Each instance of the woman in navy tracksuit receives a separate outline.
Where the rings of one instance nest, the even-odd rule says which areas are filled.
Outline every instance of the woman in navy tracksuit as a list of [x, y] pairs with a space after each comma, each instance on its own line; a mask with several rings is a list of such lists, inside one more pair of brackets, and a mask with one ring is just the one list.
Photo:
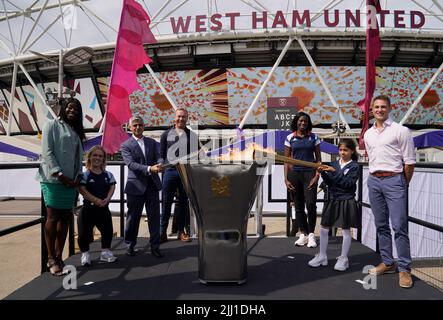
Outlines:
[[109, 262], [113, 262], [117, 260], [110, 249], [112, 240], [113, 232], [112, 217], [109, 208], [109, 204], [115, 189], [116, 182], [114, 177], [111, 172], [106, 171], [106, 152], [101, 146], [97, 145], [91, 148], [86, 156], [86, 169], [80, 182], [79, 191], [82, 195], [84, 199], [83, 210], [79, 213], [77, 221], [78, 225], [78, 241], [79, 247], [82, 253], [81, 260], [82, 266], [91, 266], [91, 256], [89, 250], [90, 243], [93, 242], [93, 230], [95, 225], [101, 234], [102, 251], [100, 257], [100, 261]]
[[357, 228], [361, 226], [361, 221], [358, 211], [357, 203], [355, 199], [355, 193], [357, 188], [356, 184], [359, 174], [359, 166], [357, 162], [356, 146], [353, 140], [349, 139], [342, 139], [339, 144], [339, 151], [340, 159], [332, 163], [331, 166], [322, 165], [318, 169], [324, 181], [329, 186], [330, 196], [323, 209], [320, 232], [320, 251], [308, 264], [312, 267], [326, 266], [328, 264], [327, 253], [329, 227], [342, 228], [343, 239], [341, 255], [337, 259], [334, 269], [338, 271], [344, 271], [349, 268], [348, 254], [352, 239], [350, 233], [350, 228]]
[[[314, 169], [308, 167], [292, 165], [285, 163], [284, 170], [285, 183], [289, 191], [293, 196], [296, 214], [296, 219], [300, 232], [299, 238], [295, 241], [294, 245], [299, 246], [306, 246], [314, 249], [317, 245], [314, 233], [317, 219], [317, 209], [316, 205], [317, 197], [317, 185], [320, 174]], [[316, 134], [312, 133], [312, 122], [309, 115], [303, 112], [299, 112], [294, 118], [291, 123], [291, 127], [292, 133], [287, 136], [285, 142], [285, 156], [298, 160], [321, 163], [320, 139]], [[305, 206], [307, 211], [307, 216], [305, 213]]]

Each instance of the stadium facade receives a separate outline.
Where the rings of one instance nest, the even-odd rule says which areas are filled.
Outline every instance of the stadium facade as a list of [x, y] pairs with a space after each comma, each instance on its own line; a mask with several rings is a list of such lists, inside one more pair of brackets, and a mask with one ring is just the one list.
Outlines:
[[[267, 129], [267, 107], [269, 98], [297, 98], [297, 109], [310, 113], [316, 128], [324, 137], [335, 137], [333, 126], [338, 123], [350, 125], [344, 134], [355, 136], [359, 133], [361, 112], [356, 103], [365, 96], [366, 10], [363, 1], [248, 1], [200, 1], [168, 1], [141, 2], [152, 17], [151, 28], [158, 42], [144, 45], [152, 61], [152, 73], [146, 68], [139, 70], [138, 79], [143, 89], [131, 95], [131, 110], [145, 119], [150, 135], [156, 136], [173, 121], [173, 104], [190, 110], [192, 123], [201, 129], [210, 128], [223, 131], [229, 137], [242, 120], [265, 80], [269, 80], [246, 123], [246, 128]], [[116, 42], [88, 42], [85, 33], [95, 33], [115, 40], [121, 3], [102, 11], [106, 1], [48, 1], [32, 6], [32, 1], [23, 1], [23, 12], [9, 12], [0, 18], [1, 43], [5, 53], [0, 61], [0, 139], [5, 142], [16, 141], [20, 147], [33, 151], [39, 148], [38, 134], [51, 113], [57, 113], [57, 106], [48, 106], [49, 92], [57, 92], [62, 74], [64, 87], [75, 92], [84, 109], [84, 124], [92, 138], [99, 133], [106, 106], [106, 97]], [[443, 65], [443, 1], [382, 1], [382, 11], [378, 16], [382, 48], [381, 56], [377, 61], [377, 81], [376, 94], [388, 94], [394, 102], [393, 119], [404, 123], [417, 132], [439, 129], [443, 126], [443, 77], [440, 73]], [[91, 58], [77, 61], [68, 58], [77, 55], [92, 53]], [[58, 35], [62, 46], [48, 44]], [[404, 114], [415, 104], [414, 108], [406, 119]], [[87, 17], [94, 24], [86, 27]], [[156, 81], [160, 82], [167, 92], [162, 91]], [[66, 29], [68, 17], [74, 19]], [[23, 22], [22, 33], [8, 31], [19, 30]], [[13, 114], [8, 113], [12, 103]], [[11, 90], [16, 91], [13, 100]]]

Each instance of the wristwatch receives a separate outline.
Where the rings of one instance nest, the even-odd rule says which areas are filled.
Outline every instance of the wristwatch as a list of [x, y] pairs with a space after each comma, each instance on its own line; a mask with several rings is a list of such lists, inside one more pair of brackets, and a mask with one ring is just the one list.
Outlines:
[[63, 174], [63, 172], [61, 171], [57, 173], [57, 177], [61, 177]]

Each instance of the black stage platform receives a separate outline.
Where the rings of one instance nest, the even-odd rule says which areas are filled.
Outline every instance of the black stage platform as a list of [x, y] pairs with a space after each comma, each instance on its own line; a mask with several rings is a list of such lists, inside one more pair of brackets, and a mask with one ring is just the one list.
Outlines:
[[[77, 290], [65, 290], [62, 285], [64, 277], [56, 277], [46, 273], [36, 278], [7, 297], [7, 300], [31, 299], [35, 300], [110, 299], [153, 300], [308, 300], [314, 299], [327, 300], [345, 300], [349, 299], [366, 300], [443, 300], [443, 293], [415, 277], [415, 286], [411, 289], [403, 289], [398, 286], [398, 274], [380, 275], [377, 280], [377, 289], [366, 289], [355, 280], [362, 280], [368, 275], [361, 272], [366, 265], [379, 263], [378, 255], [358, 242], [353, 242], [350, 254], [350, 269], [346, 272], [338, 272], [333, 270], [335, 259], [341, 252], [341, 238], [330, 238], [329, 255], [329, 263], [328, 267], [310, 268], [307, 263], [319, 249], [314, 249], [293, 247], [293, 238], [248, 238], [248, 278], [246, 284], [215, 284], [203, 285], [198, 280], [198, 243], [195, 239], [190, 243], [184, 243], [176, 240], [172, 240], [162, 245], [163, 258], [157, 258], [147, 253], [147, 238], [140, 239], [137, 246], [140, 250], [134, 258], [125, 255], [122, 239], [118, 238], [113, 241], [113, 250], [120, 260], [111, 264], [98, 262], [100, 243], [96, 241], [92, 246], [94, 267], [86, 268], [80, 266], [80, 254], [67, 259], [66, 263], [77, 267]], [[89, 281], [94, 283], [85, 286]]]

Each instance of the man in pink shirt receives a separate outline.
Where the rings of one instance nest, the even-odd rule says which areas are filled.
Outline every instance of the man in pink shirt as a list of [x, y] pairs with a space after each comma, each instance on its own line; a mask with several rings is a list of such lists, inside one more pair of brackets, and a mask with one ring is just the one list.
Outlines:
[[408, 233], [407, 198], [408, 186], [413, 174], [415, 162], [415, 151], [412, 136], [408, 128], [394, 122], [389, 117], [391, 106], [389, 97], [380, 94], [372, 100], [372, 109], [375, 120], [374, 125], [365, 132], [364, 139], [369, 158], [369, 173], [368, 182], [369, 198], [376, 225], [382, 262], [376, 267], [368, 271], [372, 274], [379, 275], [396, 272], [396, 267], [392, 252], [392, 238], [389, 220], [390, 218], [395, 235], [395, 241], [398, 257], [399, 285], [404, 288], [412, 287], [410, 243]]

